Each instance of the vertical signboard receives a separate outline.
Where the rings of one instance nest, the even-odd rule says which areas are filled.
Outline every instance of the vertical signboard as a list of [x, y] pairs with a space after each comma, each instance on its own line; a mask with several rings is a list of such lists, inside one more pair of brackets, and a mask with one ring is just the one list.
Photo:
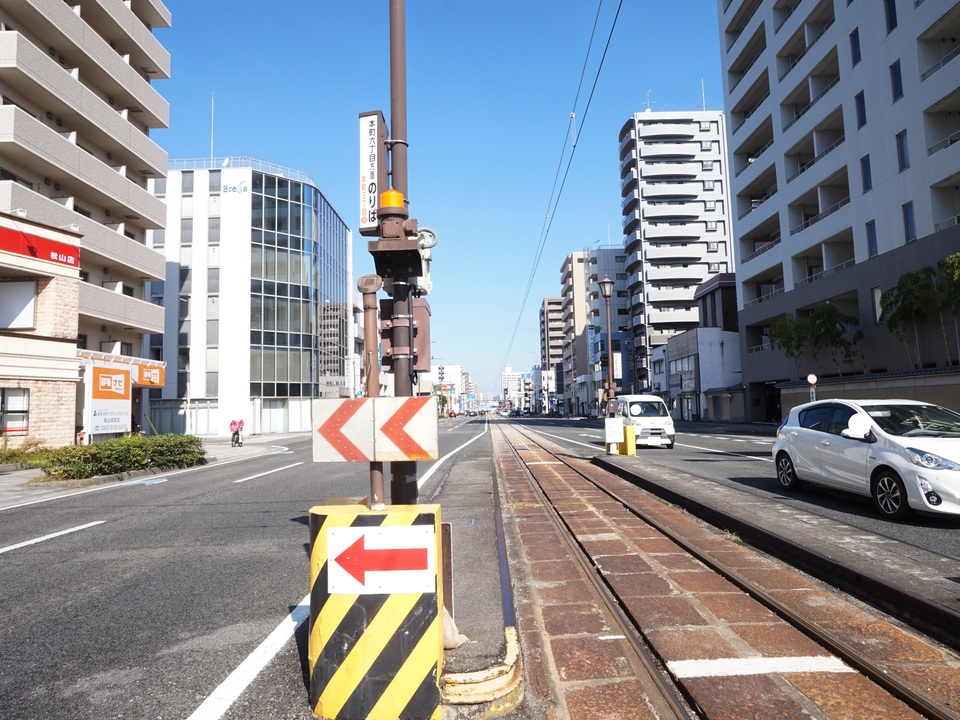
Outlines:
[[94, 365], [92, 369], [90, 425], [86, 430], [91, 434], [98, 434], [128, 432], [131, 430], [131, 374], [128, 368], [109, 367]]
[[389, 187], [388, 178], [386, 142], [387, 129], [381, 111], [373, 111], [359, 114], [359, 166], [360, 214], [359, 233], [365, 236], [377, 236], [379, 232], [378, 213], [381, 193]]

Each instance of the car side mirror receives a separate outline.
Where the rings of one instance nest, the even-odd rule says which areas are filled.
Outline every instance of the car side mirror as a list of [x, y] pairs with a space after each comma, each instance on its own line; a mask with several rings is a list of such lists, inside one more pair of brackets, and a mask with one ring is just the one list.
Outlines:
[[850, 417], [847, 428], [842, 431], [841, 435], [852, 439], [863, 440], [870, 440], [872, 432], [872, 422], [865, 414], [857, 413]]

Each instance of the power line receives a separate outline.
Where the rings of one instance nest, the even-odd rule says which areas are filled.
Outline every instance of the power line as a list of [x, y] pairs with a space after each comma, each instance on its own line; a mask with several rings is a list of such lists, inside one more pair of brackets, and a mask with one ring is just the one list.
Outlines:
[[[500, 369], [501, 377], [505, 369], [539, 265], [570, 169], [576, 152], [577, 142], [585, 127], [586, 120], [619, 16], [623, 1], [619, 2], [590, 91], [578, 132], [573, 121], [576, 116], [576, 109], [586, 72], [587, 65], [595, 36], [603, 1], [600, 0], [594, 22], [573, 106], [573, 110], [570, 114], [571, 122], [568, 127], [563, 144], [540, 237], [528, 280], [522, 299], [516, 322]], [[557, 183], [567, 151], [567, 143], [572, 137], [571, 148], [558, 190]]]

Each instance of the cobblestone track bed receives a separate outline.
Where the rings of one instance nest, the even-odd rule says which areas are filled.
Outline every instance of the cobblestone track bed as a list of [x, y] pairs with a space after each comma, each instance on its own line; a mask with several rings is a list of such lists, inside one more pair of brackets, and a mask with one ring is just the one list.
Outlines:
[[[520, 619], [524, 640], [558, 682], [555, 702], [573, 718], [642, 717], [624, 669], [626, 660], [609, 652], [612, 643], [601, 641], [606, 625], [586, 582], [571, 582], [567, 554], [529, 481], [533, 478], [634, 626], [702, 718], [799, 718], [844, 719], [957, 718], [960, 705], [960, 657], [945, 647], [889, 621], [885, 616], [786, 566], [743, 545], [730, 536], [541, 437], [522, 432], [518, 426], [498, 422], [495, 449], [507, 502], [505, 509], [515, 524], [527, 561], [533, 608], [526, 616], [539, 624], [540, 637]], [[604, 714], [582, 714], [585, 700], [605, 702]], [[531, 691], [543, 691], [535, 668], [531, 673]], [[621, 711], [616, 698], [628, 698], [632, 705]], [[603, 692], [589, 689], [603, 676]], [[805, 629], [803, 633], [784, 619], [784, 615]]]

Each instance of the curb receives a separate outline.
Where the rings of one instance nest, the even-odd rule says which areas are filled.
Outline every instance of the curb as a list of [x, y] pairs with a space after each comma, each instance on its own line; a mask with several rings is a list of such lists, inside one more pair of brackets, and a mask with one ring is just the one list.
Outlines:
[[506, 650], [503, 662], [484, 670], [464, 673], [452, 673], [441, 676], [441, 696], [443, 705], [475, 705], [486, 704], [485, 708], [470, 716], [481, 718], [490, 718], [499, 717], [519, 707], [524, 697], [524, 685], [523, 666], [517, 630], [512, 625], [504, 628]]

